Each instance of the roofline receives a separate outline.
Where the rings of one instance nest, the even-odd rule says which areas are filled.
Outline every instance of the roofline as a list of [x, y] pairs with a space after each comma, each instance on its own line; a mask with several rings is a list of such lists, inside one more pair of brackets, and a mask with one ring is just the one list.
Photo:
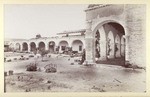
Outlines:
[[88, 7], [85, 11], [84, 9], [85, 12], [93, 10], [100, 8], [106, 7], [111, 5], [113, 4], [105, 4], [97, 6], [96, 6], [89, 8]]
[[59, 33], [57, 33], [57, 35], [66, 34], [71, 34], [76, 33], [80, 33], [84, 32], [85, 34], [86, 30], [87, 29], [80, 29], [82, 30], [70, 31], [66, 31]]

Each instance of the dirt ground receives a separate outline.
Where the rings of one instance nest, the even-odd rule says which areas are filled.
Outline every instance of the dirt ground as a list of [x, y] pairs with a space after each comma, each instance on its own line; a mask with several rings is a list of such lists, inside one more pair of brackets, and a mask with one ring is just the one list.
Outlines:
[[[121, 66], [110, 65], [102, 64], [97, 64], [93, 66], [86, 66], [80, 65], [76, 62], [73, 62], [75, 58], [71, 58], [68, 56], [61, 56], [57, 57], [57, 55], [51, 55], [53, 56], [49, 58], [47, 57], [43, 58], [46, 60], [42, 63], [41, 58], [37, 59], [37, 63], [38, 63], [37, 67], [42, 69], [39, 71], [32, 72], [26, 71], [26, 65], [27, 65], [32, 62], [35, 62], [36, 58], [31, 58], [28, 60], [17, 60], [10, 62], [6, 62], [4, 63], [5, 67], [5, 71], [13, 70], [14, 74], [9, 76], [9, 75], [5, 77], [6, 88], [6, 92], [146, 92], [146, 71], [142, 69], [138, 69], [134, 70], [130, 68], [125, 68]], [[57, 64], [57, 72], [55, 73], [46, 73], [44, 68], [47, 64], [51, 64], [49, 63]], [[75, 63], [72, 66], [71, 63]]]

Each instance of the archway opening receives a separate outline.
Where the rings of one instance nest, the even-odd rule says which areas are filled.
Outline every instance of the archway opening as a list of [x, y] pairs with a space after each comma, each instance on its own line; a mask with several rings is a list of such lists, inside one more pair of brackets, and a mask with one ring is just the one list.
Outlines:
[[31, 49], [30, 49], [32, 52], [36, 50], [36, 45], [33, 41], [32, 43], [31, 41], [30, 46]]
[[39, 45], [38, 49], [41, 50], [45, 50], [45, 43], [44, 42], [40, 42]]
[[68, 42], [63, 40], [64, 41], [60, 41], [59, 44], [59, 52], [62, 53], [63, 53], [68, 50]]
[[[94, 48], [95, 52], [94, 53], [95, 59], [98, 59], [99, 60], [98, 63], [119, 65], [124, 65], [125, 63], [125, 38], [121, 38], [121, 36], [125, 36], [125, 32], [123, 26], [121, 24], [114, 22], [102, 22], [105, 24], [101, 24], [101, 23], [97, 26], [96, 27], [94, 30], [95, 40]], [[97, 63], [97, 60], [96, 61]]]
[[96, 62], [100, 57], [100, 34], [98, 30], [97, 31], [95, 35], [95, 56]]
[[81, 53], [83, 50], [83, 42], [80, 40], [74, 40], [72, 43], [72, 51], [77, 53]]
[[24, 41], [22, 51], [28, 51], [28, 44], [25, 42]]
[[115, 52], [114, 47], [115, 49], [114, 39], [113, 32], [111, 30], [108, 34], [107, 39], [107, 58], [110, 59], [114, 58], [114, 54]]
[[124, 57], [125, 57], [125, 45], [126, 47], [125, 43], [126, 45], [125, 40], [125, 35], [122, 35], [121, 40], [121, 56]]
[[15, 44], [11, 43], [9, 45], [9, 51], [14, 51], [14, 45]]
[[16, 49], [15, 47], [16, 51], [20, 51], [21, 47], [22, 46], [18, 43], [16, 43]]
[[115, 40], [115, 56], [116, 58], [121, 57], [121, 48], [120, 39], [119, 35], [116, 35]]
[[54, 41], [50, 41], [48, 44], [48, 46], [50, 53], [53, 53], [55, 50], [55, 42]]

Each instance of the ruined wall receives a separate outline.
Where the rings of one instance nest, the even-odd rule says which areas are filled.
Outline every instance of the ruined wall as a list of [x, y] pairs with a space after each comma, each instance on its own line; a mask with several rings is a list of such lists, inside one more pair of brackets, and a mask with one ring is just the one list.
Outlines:
[[112, 16], [113, 15], [118, 15], [122, 14], [124, 9], [124, 5], [122, 4], [118, 4], [120, 5], [116, 4], [111, 5], [113, 4], [106, 6], [92, 10], [88, 11], [86, 11], [86, 20], [91, 20], [98, 17], [96, 16], [99, 16], [99, 18]]
[[128, 42], [128, 58], [129, 56], [128, 60], [131, 64], [135, 64], [141, 66], [146, 66], [146, 59], [145, 61], [146, 57], [145, 53], [146, 47], [146, 38], [145, 34], [146, 32], [145, 28], [146, 24], [145, 26], [146, 12], [146, 6], [144, 5], [135, 5], [131, 4], [133, 5], [127, 5], [125, 6], [126, 18], [125, 20], [127, 25], [128, 35], [127, 34]]

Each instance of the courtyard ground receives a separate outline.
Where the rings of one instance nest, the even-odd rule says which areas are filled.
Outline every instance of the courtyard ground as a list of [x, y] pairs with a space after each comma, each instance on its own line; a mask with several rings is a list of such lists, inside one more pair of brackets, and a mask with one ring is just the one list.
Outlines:
[[[46, 57], [44, 59], [46, 60], [42, 63], [41, 58], [35, 59], [36, 58], [31, 58], [28, 60], [17, 60], [10, 62], [6, 62], [4, 63], [5, 67], [5, 71], [13, 70], [14, 71], [14, 75], [9, 75], [5, 77], [6, 87], [6, 92], [145, 92], [146, 90], [146, 71], [142, 69], [138, 69], [134, 70], [130, 68], [125, 68], [121, 66], [110, 65], [102, 64], [97, 64], [93, 66], [86, 66], [80, 65], [76, 62], [73, 62], [75, 58], [71, 58], [68, 56], [63, 55], [58, 57], [58, 55], [52, 54], [50, 58]], [[35, 62], [35, 60], [36, 60], [38, 64], [37, 65], [38, 68], [41, 68], [41, 71], [37, 71], [33, 72], [26, 71], [26, 66], [30, 63]], [[55, 73], [46, 73], [44, 69], [45, 66], [50, 63], [57, 64], [57, 72]], [[73, 64], [71, 66], [71, 63], [75, 63]]]

